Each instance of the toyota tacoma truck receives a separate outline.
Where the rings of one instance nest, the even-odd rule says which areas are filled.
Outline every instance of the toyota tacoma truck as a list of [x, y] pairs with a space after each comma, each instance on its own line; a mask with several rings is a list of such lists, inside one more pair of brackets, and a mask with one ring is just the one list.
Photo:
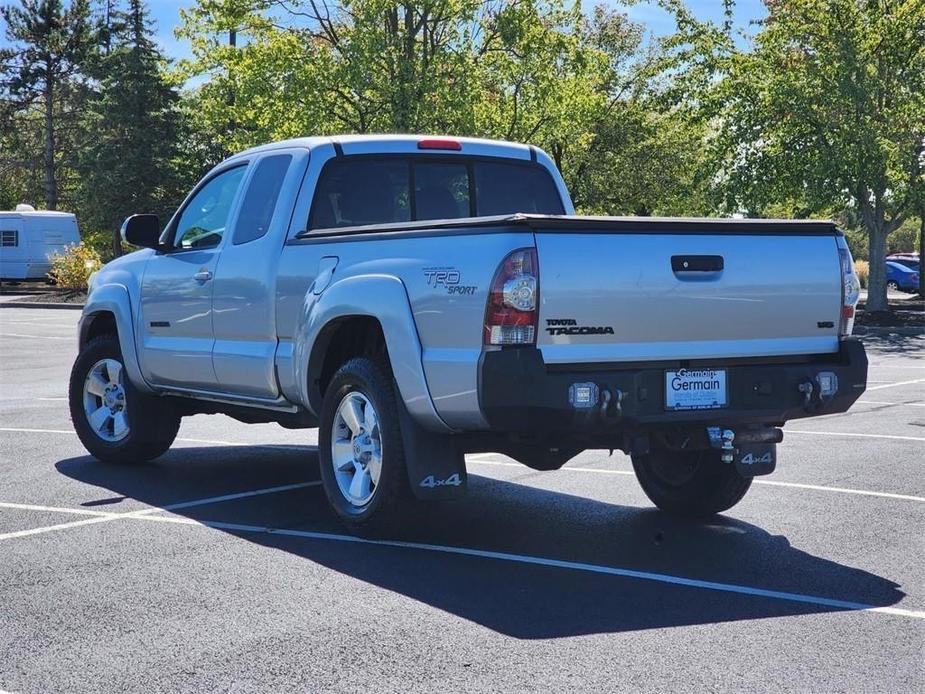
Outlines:
[[851, 335], [859, 287], [845, 238], [831, 221], [577, 217], [561, 176], [547, 155], [533, 146], [475, 139], [407, 136], [348, 136], [295, 139], [251, 149], [220, 163], [195, 187], [163, 229], [154, 215], [134, 214], [122, 225], [124, 239], [142, 249], [110, 262], [94, 276], [79, 326], [79, 351], [68, 387], [72, 422], [87, 451], [102, 461], [134, 463], [158, 457], [171, 446], [183, 416], [219, 412], [244, 422], [276, 422], [291, 429], [317, 427], [321, 480], [332, 509], [351, 527], [393, 522], [414, 499], [450, 499], [467, 489], [466, 452], [501, 452], [536, 470], [554, 470], [585, 449], [617, 449], [629, 454], [640, 486], [656, 506], [675, 515], [705, 516], [729, 509], [745, 495], [753, 478], [773, 471], [785, 421], [846, 411], [866, 388], [867, 361], [862, 344]]

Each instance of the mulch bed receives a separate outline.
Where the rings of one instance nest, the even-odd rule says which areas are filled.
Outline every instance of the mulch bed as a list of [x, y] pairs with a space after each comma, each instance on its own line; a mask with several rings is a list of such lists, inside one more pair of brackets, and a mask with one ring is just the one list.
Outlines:
[[37, 293], [22, 297], [21, 302], [30, 303], [62, 303], [82, 305], [86, 302], [87, 297], [86, 292], [80, 290], [72, 291], [67, 291], [57, 290], [52, 292]]
[[58, 287], [41, 282], [12, 282], [4, 281], [0, 287], [0, 295], [15, 295], [17, 303], [27, 303], [84, 304], [86, 300], [86, 292], [82, 290], [65, 290]]
[[925, 329], [925, 301], [919, 296], [913, 298], [890, 302], [890, 311], [867, 312], [863, 303], [859, 303], [855, 324], [860, 326], [881, 327], [915, 327]]

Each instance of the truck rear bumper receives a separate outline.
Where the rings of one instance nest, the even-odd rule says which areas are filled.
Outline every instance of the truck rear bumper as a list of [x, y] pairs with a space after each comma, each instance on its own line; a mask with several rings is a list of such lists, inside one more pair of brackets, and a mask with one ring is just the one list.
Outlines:
[[[862, 343], [855, 338], [842, 339], [838, 353], [802, 357], [711, 360], [665, 363], [546, 366], [538, 349], [511, 348], [483, 353], [479, 367], [479, 403], [491, 430], [544, 436], [548, 434], [584, 434], [597, 439], [613, 434], [665, 427], [696, 425], [781, 425], [788, 420], [846, 411], [866, 389], [867, 359]], [[727, 404], [717, 409], [666, 410], [666, 370], [693, 369], [710, 368], [726, 370]], [[569, 389], [573, 384], [595, 383], [601, 396], [592, 407], [577, 408], [570, 402]], [[836, 374], [838, 391], [828, 397], [821, 397], [816, 378], [822, 371]]]

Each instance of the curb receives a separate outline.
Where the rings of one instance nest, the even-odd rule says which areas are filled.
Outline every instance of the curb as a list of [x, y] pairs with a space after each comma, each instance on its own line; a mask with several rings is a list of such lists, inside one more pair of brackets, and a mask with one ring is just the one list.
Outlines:
[[10, 302], [0, 302], [0, 308], [19, 308], [58, 309], [83, 310], [84, 304], [61, 303], [43, 302], [32, 302], [12, 301]]

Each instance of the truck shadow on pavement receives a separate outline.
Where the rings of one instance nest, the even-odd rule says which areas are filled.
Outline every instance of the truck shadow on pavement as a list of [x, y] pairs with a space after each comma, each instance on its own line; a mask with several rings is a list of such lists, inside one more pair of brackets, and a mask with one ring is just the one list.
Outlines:
[[925, 328], [920, 334], [914, 335], [884, 334], [880, 335], [865, 335], [863, 339], [870, 361], [876, 361], [876, 356], [872, 356], [872, 352], [879, 356], [901, 356], [915, 359], [922, 358], [925, 341]]
[[[893, 605], [905, 596], [895, 582], [797, 549], [784, 538], [725, 515], [704, 524], [685, 523], [653, 509], [616, 505], [519, 483], [471, 475], [467, 498], [415, 510], [404, 528], [388, 539], [469, 548], [592, 564], [882, 606]], [[225, 532], [261, 546], [283, 551], [520, 639], [541, 639], [829, 612], [840, 608], [674, 585], [647, 580], [415, 549], [222, 528]], [[100, 488], [100, 495], [90, 490], [83, 505], [117, 512], [124, 497], [154, 506], [317, 479], [317, 453], [313, 447], [176, 448], [153, 463], [130, 467], [108, 466], [86, 456], [57, 462], [59, 472], [77, 481]], [[181, 515], [198, 521], [346, 535], [327, 507], [322, 490], [315, 486], [180, 510]], [[593, 475], [590, 485], [636, 485], [633, 477]], [[216, 532], [157, 522], [157, 532]], [[535, 479], [531, 469], [503, 468], [519, 480]], [[318, 572], [306, 572], [306, 581], [318, 581]], [[310, 588], [328, 592], [330, 586], [320, 583]]]

